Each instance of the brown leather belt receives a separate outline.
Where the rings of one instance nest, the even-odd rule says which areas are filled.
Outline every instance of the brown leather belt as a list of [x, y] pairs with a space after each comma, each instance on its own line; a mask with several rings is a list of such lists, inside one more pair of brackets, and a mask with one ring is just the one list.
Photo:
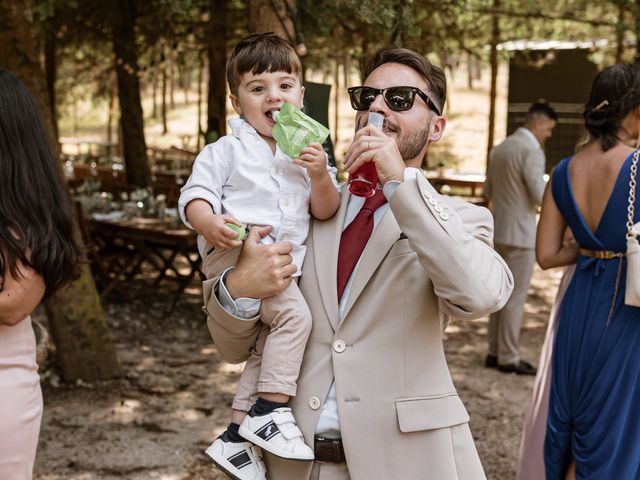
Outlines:
[[329, 439], [317, 436], [314, 439], [314, 446], [315, 462], [333, 463], [342, 463], [346, 461], [343, 445], [341, 439]]

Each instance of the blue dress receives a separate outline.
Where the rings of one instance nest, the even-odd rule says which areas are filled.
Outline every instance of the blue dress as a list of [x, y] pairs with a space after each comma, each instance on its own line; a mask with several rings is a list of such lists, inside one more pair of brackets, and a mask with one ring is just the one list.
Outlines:
[[[547, 480], [561, 479], [571, 457], [576, 459], [576, 478], [582, 480], [640, 480], [640, 308], [624, 305], [626, 260], [622, 260], [620, 284], [614, 303], [614, 294], [620, 259], [616, 258], [608, 260], [579, 256], [576, 270], [558, 312], [558, 324], [552, 359], [552, 373], [548, 420], [544, 449], [545, 465]], [[626, 252], [626, 223], [631, 159], [631, 154], [623, 164], [597, 230], [592, 232], [577, 208], [569, 179], [568, 167], [571, 157], [561, 161], [553, 172], [552, 191], [555, 202], [581, 248]], [[635, 205], [636, 223], [640, 212], [640, 192], [637, 192]]]

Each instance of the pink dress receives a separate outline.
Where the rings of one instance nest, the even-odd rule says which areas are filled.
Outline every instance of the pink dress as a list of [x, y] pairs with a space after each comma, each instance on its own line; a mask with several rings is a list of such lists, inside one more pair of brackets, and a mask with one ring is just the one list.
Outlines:
[[0, 325], [0, 479], [15, 480], [31, 480], [41, 422], [43, 405], [36, 358], [36, 341], [29, 316], [13, 327]]
[[565, 269], [554, 304], [551, 310], [548, 327], [540, 357], [538, 371], [535, 381], [531, 405], [526, 415], [517, 469], [516, 480], [539, 480], [545, 478], [545, 467], [543, 455], [543, 449], [546, 432], [551, 374], [551, 365], [552, 347], [555, 339], [556, 323], [556, 314], [575, 270], [575, 265], [571, 265]]

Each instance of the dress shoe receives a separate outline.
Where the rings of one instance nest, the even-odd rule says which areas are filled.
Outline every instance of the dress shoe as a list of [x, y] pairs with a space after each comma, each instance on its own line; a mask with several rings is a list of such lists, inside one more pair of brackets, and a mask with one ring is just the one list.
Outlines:
[[532, 365], [526, 361], [520, 360], [518, 363], [502, 365], [498, 365], [497, 368], [500, 372], [507, 373], [515, 373], [519, 375], [536, 375], [537, 369]]
[[485, 367], [488, 368], [496, 368], [498, 367], [498, 363], [497, 356], [489, 354], [486, 356], [485, 363]]

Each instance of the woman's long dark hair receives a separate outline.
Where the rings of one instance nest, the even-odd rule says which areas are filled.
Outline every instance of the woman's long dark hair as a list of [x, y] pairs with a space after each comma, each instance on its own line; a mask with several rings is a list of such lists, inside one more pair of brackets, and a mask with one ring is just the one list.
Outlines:
[[585, 120], [585, 126], [592, 138], [599, 138], [603, 150], [607, 151], [621, 141], [619, 134], [624, 119], [632, 110], [640, 105], [640, 66], [636, 64], [618, 64], [606, 68], [597, 75], [593, 83], [589, 99], [582, 114]]
[[18, 261], [44, 277], [47, 297], [78, 275], [80, 256], [79, 248], [73, 237], [71, 209], [59, 169], [52, 155], [38, 110], [33, 99], [22, 82], [10, 72], [0, 69], [0, 278], [10, 275], [19, 280]]

